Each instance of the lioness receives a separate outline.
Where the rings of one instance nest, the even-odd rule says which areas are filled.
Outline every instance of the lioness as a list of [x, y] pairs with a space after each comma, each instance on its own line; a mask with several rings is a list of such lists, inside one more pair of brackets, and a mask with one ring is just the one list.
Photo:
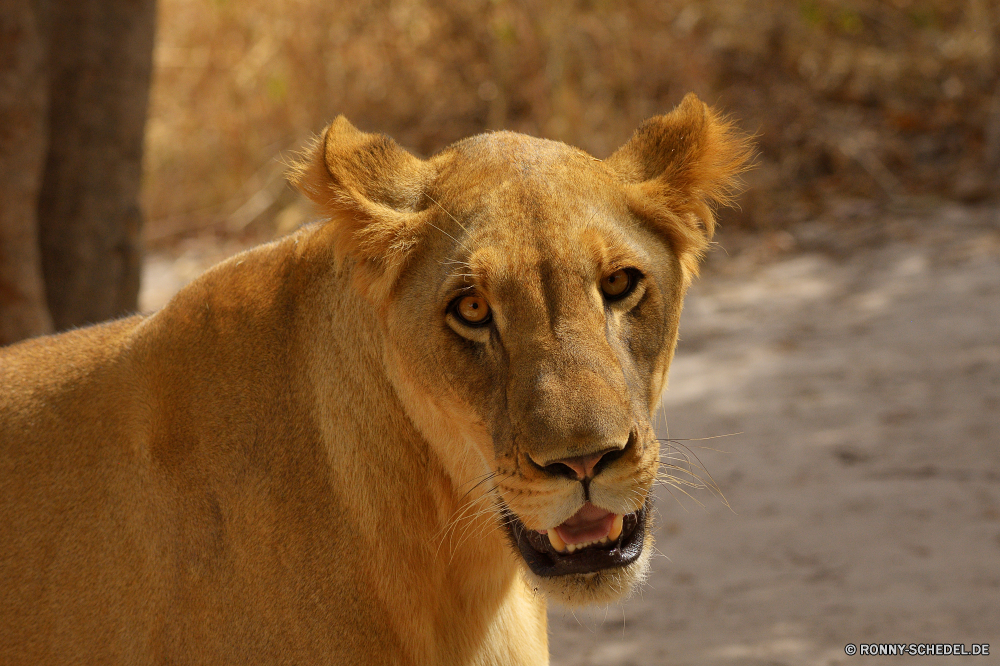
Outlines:
[[4, 664], [547, 664], [546, 597], [572, 604], [617, 600], [644, 578], [651, 550], [649, 509], [660, 456], [650, 420], [667, 380], [685, 290], [713, 231], [712, 205], [725, 201], [750, 152], [745, 137], [690, 95], [672, 113], [647, 120], [624, 146], [603, 162], [562, 143], [501, 131], [465, 139], [424, 162], [384, 136], [364, 133], [340, 117], [308, 151], [291, 178], [318, 206], [324, 220], [281, 240], [246, 252], [207, 271], [158, 312], [22, 343], [0, 352], [0, 661]]

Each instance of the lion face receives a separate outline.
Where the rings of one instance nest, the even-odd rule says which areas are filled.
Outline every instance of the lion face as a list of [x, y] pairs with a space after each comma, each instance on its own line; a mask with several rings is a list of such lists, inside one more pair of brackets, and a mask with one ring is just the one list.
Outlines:
[[299, 185], [345, 227], [338, 241], [355, 263], [356, 281], [380, 313], [384, 331], [384, 364], [406, 410], [449, 471], [456, 497], [475, 492], [490, 508], [538, 588], [567, 603], [607, 602], [626, 594], [645, 574], [651, 549], [649, 509], [659, 464], [659, 448], [651, 422], [674, 350], [683, 296], [713, 226], [709, 203], [720, 198], [747, 156], [746, 146], [693, 96], [671, 115], [648, 121], [624, 147], [603, 163], [565, 144], [504, 132], [482, 135], [459, 143], [426, 162], [409, 156], [385, 138], [367, 136], [338, 120], [325, 137], [323, 169], [301, 170]]
[[[643, 229], [624, 204], [621, 189], [597, 162], [564, 145], [515, 135], [490, 135], [488, 143], [458, 146], [462, 161], [491, 161], [479, 176], [471, 198], [468, 184], [447, 182], [448, 175], [463, 176], [460, 163], [443, 173], [432, 195], [440, 206], [432, 223], [441, 230], [414, 257], [400, 279], [400, 290], [388, 313], [390, 339], [407, 340], [393, 351], [397, 364], [419, 378], [422, 392], [449, 398], [441, 416], [453, 422], [470, 424], [466, 436], [490, 474], [499, 520], [541, 587], [565, 599], [618, 596], [643, 572], [649, 553], [648, 495], [658, 472], [658, 445], [649, 420], [662, 388], [676, 334], [685, 279], [678, 259], [665, 240]], [[534, 160], [526, 167], [517, 155]]]

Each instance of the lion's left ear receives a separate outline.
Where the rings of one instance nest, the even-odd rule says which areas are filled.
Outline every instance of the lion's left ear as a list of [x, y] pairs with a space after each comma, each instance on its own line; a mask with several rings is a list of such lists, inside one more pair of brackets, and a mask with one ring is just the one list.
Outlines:
[[301, 161], [292, 168], [289, 180], [319, 207], [319, 211], [332, 227], [335, 253], [339, 262], [349, 255], [355, 260], [358, 270], [356, 284], [370, 294], [373, 287], [391, 288], [409, 252], [425, 228], [422, 212], [425, 207], [425, 193], [436, 172], [433, 166], [407, 152], [386, 135], [361, 132], [343, 116], [339, 116], [305, 152]]
[[668, 114], [654, 117], [644, 122], [627, 142], [604, 163], [626, 183], [630, 206], [635, 214], [646, 220], [667, 236], [680, 258], [687, 280], [697, 274], [698, 263], [714, 233], [715, 221], [712, 207], [730, 203], [739, 190], [739, 175], [749, 168], [755, 152], [750, 139], [692, 94], [688, 94], [678, 106]]

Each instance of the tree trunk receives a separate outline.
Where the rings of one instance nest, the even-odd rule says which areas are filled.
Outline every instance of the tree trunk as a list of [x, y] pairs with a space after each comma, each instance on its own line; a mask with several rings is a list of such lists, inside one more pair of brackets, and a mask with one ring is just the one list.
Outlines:
[[63, 329], [118, 316], [136, 310], [140, 276], [142, 218], [139, 206], [143, 138], [151, 71], [155, 16], [155, 0], [53, 0], [49, 25], [49, 150], [38, 207], [39, 232], [48, 305], [56, 328]]
[[47, 144], [47, 104], [48, 86], [45, 74], [46, 44], [42, 22], [45, 12], [44, 4], [36, 0], [0, 0], [0, 346], [28, 337], [52, 332], [52, 324], [46, 304], [37, 234], [37, 203]]

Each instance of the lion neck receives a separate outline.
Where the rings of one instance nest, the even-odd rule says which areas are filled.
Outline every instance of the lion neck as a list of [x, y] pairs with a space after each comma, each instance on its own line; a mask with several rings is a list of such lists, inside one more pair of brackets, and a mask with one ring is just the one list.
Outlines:
[[[386, 358], [383, 336], [371, 305], [351, 288], [350, 268], [330, 271], [303, 315], [313, 320], [305, 328], [316, 331], [303, 346], [313, 392], [316, 413], [329, 466], [330, 484], [353, 524], [365, 524], [355, 553], [351, 554], [352, 566], [368, 571], [363, 579], [380, 579], [384, 585], [372, 591], [382, 605], [386, 622], [406, 650], [430, 663], [442, 659], [473, 663], [473, 654], [513, 650], [518, 645], [538, 653], [545, 652], [545, 602], [528, 588], [484, 491], [489, 485], [474, 486], [476, 477], [482, 478], [483, 462], [461, 447], [460, 434], [451, 431], [432, 406], [418, 401], [419, 386], [393, 370], [393, 358]], [[428, 429], [437, 440], [446, 439], [453, 451], [428, 442]], [[422, 414], [412, 418], [415, 407]]]

